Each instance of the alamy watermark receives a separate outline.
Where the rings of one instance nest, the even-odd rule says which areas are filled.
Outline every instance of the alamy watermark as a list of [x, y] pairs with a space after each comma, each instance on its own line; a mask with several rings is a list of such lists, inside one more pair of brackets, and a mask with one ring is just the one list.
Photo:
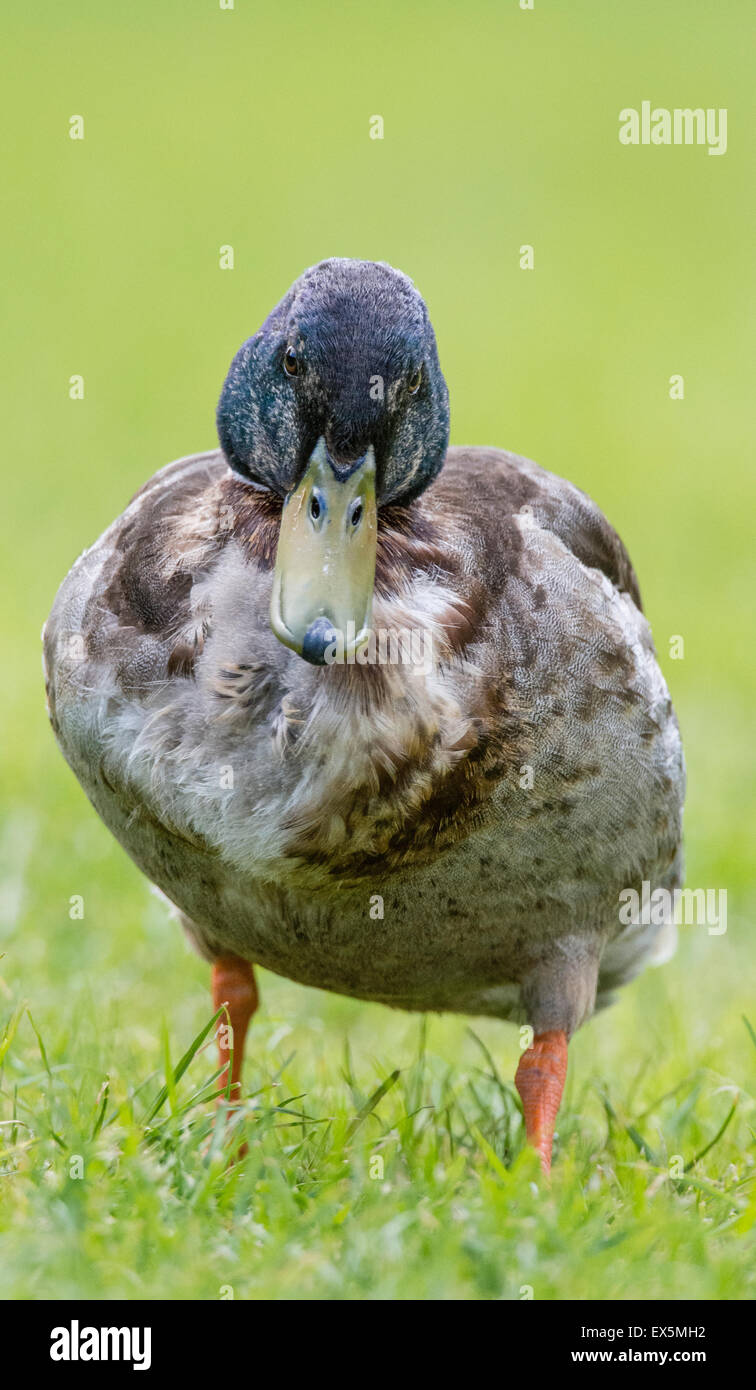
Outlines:
[[639, 111], [635, 108], [624, 108], [619, 113], [619, 142], [626, 145], [708, 145], [708, 155], [723, 156], [727, 150], [727, 108], [652, 108], [651, 102], [643, 100]]
[[391, 628], [371, 629], [367, 640], [355, 650], [357, 631], [354, 622], [348, 621], [346, 633], [336, 628], [331, 629], [323, 660], [326, 665], [340, 664], [353, 665], [402, 665], [414, 667], [426, 674], [430, 674], [433, 669], [433, 644], [431, 632], [426, 628]]
[[50, 1333], [51, 1346], [49, 1354], [51, 1360], [68, 1362], [115, 1361], [131, 1362], [133, 1371], [149, 1370], [151, 1366], [151, 1327], [80, 1326], [78, 1319], [73, 1319], [68, 1326], [55, 1326]]
[[652, 890], [650, 881], [642, 880], [640, 895], [635, 888], [622, 889], [619, 895], [619, 920], [622, 925], [663, 925], [671, 921], [678, 925], [707, 925], [708, 935], [723, 935], [727, 929], [727, 889], [656, 888]]

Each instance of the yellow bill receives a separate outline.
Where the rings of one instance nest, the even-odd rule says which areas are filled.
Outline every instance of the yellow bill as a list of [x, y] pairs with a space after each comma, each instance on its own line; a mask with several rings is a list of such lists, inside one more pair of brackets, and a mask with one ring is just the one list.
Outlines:
[[376, 564], [377, 514], [375, 486], [375, 457], [372, 445], [359, 465], [342, 481], [336, 476], [328, 460], [324, 440], [319, 439], [300, 484], [284, 503], [275, 565], [270, 615], [273, 631], [282, 643], [315, 665], [347, 661], [369, 640]]

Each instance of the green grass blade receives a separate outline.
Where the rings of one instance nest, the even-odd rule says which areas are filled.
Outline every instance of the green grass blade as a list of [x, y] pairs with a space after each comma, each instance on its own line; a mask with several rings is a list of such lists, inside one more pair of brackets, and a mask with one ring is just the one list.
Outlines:
[[[172, 1083], [174, 1087], [181, 1078], [224, 1011], [222, 1006], [197, 1035], [178, 1063], [172, 1074]], [[167, 1083], [159, 1093], [144, 1122], [147, 1126], [162, 1108], [169, 1094], [169, 1089]]]
[[52, 1081], [52, 1074], [43, 1041], [40, 1033], [34, 1021], [31, 1011], [27, 1008], [26, 1012], [33, 1030], [37, 1039], [41, 1057], [45, 1070], [50, 1081]]
[[347, 1130], [347, 1139], [351, 1139], [357, 1130], [367, 1117], [376, 1107], [384, 1096], [393, 1086], [399, 1078], [400, 1070], [398, 1069], [392, 1072], [371, 1095], [352, 1120]]
[[99, 1133], [103, 1125], [107, 1108], [109, 1094], [110, 1078], [106, 1078], [101, 1088], [96, 1103], [100, 1102], [96, 1115], [92, 1130], [91, 1138], [95, 1139]]
[[26, 1008], [25, 1002], [22, 1002], [11, 1015], [0, 1043], [0, 1066], [9, 1050], [14, 1038], [21, 1018]]
[[709, 1143], [701, 1150], [685, 1165], [684, 1170], [686, 1173], [692, 1169], [698, 1161], [704, 1157], [721, 1139], [728, 1127], [737, 1109], [739, 1097], [736, 1097], [729, 1112], [717, 1133]]

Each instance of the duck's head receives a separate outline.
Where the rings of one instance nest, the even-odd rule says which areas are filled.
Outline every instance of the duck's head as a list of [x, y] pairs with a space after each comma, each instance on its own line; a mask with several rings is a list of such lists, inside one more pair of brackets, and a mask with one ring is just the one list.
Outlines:
[[378, 509], [387, 503], [409, 503], [434, 479], [443, 464], [448, 442], [448, 392], [439, 365], [433, 329], [423, 300], [406, 276], [383, 263], [331, 258], [305, 271], [233, 360], [219, 402], [217, 419], [220, 442], [230, 466], [252, 485], [277, 493], [284, 499], [273, 584], [271, 624], [278, 639], [313, 664], [323, 664], [336, 644], [342, 657], [362, 646], [369, 636], [375, 571]]

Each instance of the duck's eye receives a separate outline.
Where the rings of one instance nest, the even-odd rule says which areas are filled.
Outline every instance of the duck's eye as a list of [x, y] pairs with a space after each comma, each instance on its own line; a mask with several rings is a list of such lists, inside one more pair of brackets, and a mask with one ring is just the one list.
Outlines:
[[284, 356], [283, 363], [286, 374], [293, 377], [298, 374], [298, 361], [295, 350], [290, 345], [286, 350]]
[[408, 388], [410, 395], [416, 395], [420, 388], [422, 381], [422, 368], [418, 367], [408, 379]]

